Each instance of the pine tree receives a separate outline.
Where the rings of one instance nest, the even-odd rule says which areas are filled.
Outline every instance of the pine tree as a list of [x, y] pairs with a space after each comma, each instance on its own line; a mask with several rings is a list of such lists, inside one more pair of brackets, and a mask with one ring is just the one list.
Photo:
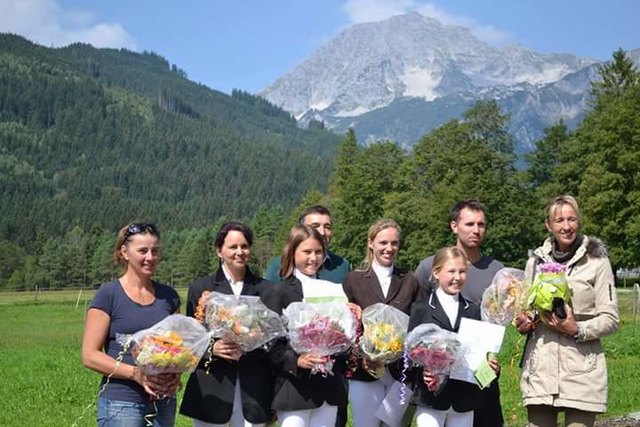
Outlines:
[[583, 217], [582, 226], [585, 233], [602, 238], [608, 246], [612, 261], [616, 266], [635, 267], [640, 256], [640, 215], [636, 209], [640, 200], [640, 105], [640, 81], [634, 68], [628, 66], [628, 61], [622, 51], [617, 51], [611, 64], [602, 70], [604, 82], [592, 84], [596, 95], [595, 106], [562, 149], [561, 162], [554, 172], [555, 186], [578, 197]]
[[598, 71], [602, 81], [593, 83], [591, 90], [593, 95], [601, 100], [607, 95], [618, 96], [622, 94], [630, 88], [637, 85], [640, 81], [640, 73], [635, 66], [633, 62], [627, 55], [623, 49], [619, 49], [613, 53], [613, 61], [601, 66]]

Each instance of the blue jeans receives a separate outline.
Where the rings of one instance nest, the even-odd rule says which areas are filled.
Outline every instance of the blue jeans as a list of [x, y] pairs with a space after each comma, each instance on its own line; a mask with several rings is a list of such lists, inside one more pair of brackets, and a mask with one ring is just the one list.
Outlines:
[[176, 408], [176, 398], [169, 398], [145, 403], [141, 403], [113, 400], [99, 397], [97, 407], [97, 425], [100, 427], [173, 427], [175, 422]]

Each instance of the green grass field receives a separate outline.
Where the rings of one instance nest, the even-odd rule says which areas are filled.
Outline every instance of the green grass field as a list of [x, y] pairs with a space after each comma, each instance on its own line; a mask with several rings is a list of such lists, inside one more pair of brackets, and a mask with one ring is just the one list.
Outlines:
[[[95, 403], [100, 376], [82, 367], [80, 360], [80, 349], [85, 307], [92, 297], [92, 291], [72, 291], [41, 292], [36, 299], [35, 293], [0, 293], [0, 358], [3, 368], [0, 392], [0, 426], [23, 426], [27, 425], [50, 426], [90, 426], [95, 425]], [[622, 330], [604, 340], [609, 370], [609, 411], [606, 417], [621, 416], [640, 409], [640, 396], [637, 392], [640, 381], [640, 326], [633, 324], [631, 317], [631, 291], [619, 291]], [[518, 362], [523, 340], [510, 326], [500, 357], [504, 368], [500, 380], [503, 407], [508, 426], [522, 426], [526, 424], [518, 386], [519, 376]], [[178, 416], [176, 426], [191, 426], [190, 419]], [[181, 295], [184, 301], [186, 290], [182, 290]]]

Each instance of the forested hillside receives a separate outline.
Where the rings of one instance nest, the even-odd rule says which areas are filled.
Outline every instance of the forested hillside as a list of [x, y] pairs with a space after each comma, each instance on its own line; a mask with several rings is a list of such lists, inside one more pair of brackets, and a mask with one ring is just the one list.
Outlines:
[[184, 72], [154, 53], [139, 54], [124, 50], [96, 49], [88, 45], [76, 44], [62, 49], [51, 49], [35, 45], [18, 36], [0, 35], [0, 238], [10, 241], [30, 251], [38, 249], [38, 237], [63, 235], [76, 225], [86, 230], [110, 229], [133, 218], [144, 218], [156, 221], [166, 228], [203, 227], [221, 216], [251, 218], [261, 206], [291, 208], [309, 188], [326, 189], [338, 137], [322, 129], [300, 130], [289, 114], [263, 100], [239, 91], [228, 96], [187, 80]]

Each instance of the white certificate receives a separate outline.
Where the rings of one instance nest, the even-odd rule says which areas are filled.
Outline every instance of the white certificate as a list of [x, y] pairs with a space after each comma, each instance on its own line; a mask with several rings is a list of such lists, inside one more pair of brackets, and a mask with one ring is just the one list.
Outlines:
[[458, 341], [462, 344], [461, 348], [461, 352], [453, 366], [450, 374], [450, 378], [477, 384], [474, 375], [475, 370], [479, 367], [481, 361], [487, 357], [488, 352], [499, 353], [505, 331], [505, 326], [466, 318], [462, 318], [457, 336]]
[[309, 303], [328, 302], [349, 302], [343, 289], [342, 284], [330, 282], [331, 281], [316, 279], [306, 279], [302, 282], [303, 296], [303, 302]]

